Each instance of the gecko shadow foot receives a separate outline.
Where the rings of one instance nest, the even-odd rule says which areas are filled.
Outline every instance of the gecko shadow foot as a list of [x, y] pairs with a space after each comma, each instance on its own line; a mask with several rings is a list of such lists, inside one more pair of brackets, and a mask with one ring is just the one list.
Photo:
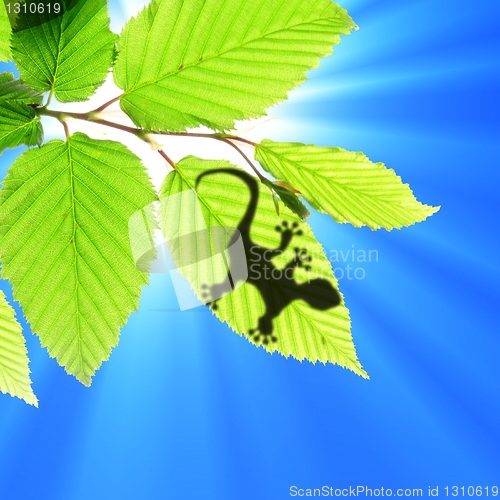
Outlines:
[[[244, 248], [247, 268], [244, 273], [230, 268], [228, 279], [210, 286], [206, 284], [202, 286], [202, 297], [213, 311], [218, 309], [218, 300], [232, 291], [239, 282], [245, 281], [257, 289], [265, 304], [265, 312], [258, 320], [257, 325], [246, 333], [257, 343], [269, 344], [278, 340], [274, 332], [274, 321], [291, 302], [298, 300], [302, 300], [315, 309], [323, 311], [337, 306], [342, 302], [339, 293], [327, 279], [315, 278], [299, 284], [294, 277], [294, 270], [301, 267], [310, 272], [312, 258], [305, 248], [294, 247], [294, 257], [282, 268], [277, 268], [272, 259], [282, 254], [290, 245], [294, 237], [303, 235], [297, 222], [290, 224], [284, 220], [275, 230], [281, 234], [281, 241], [277, 248], [270, 249], [257, 244], [250, 236], [251, 227], [257, 210], [259, 191], [257, 180], [242, 170], [225, 168], [203, 172], [197, 177], [196, 188], [204, 177], [221, 173], [230, 174], [242, 180], [250, 189], [250, 199], [244, 215], [237, 227], [237, 231], [227, 246], [230, 261], [238, 257], [231, 254], [235, 239], [241, 236]], [[210, 301], [211, 296], [218, 298]]]

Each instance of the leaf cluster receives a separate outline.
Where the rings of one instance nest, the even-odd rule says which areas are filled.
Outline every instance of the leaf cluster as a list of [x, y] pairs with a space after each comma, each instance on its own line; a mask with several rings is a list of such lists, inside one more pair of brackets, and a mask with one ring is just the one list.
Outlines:
[[[117, 344], [120, 330], [138, 307], [142, 287], [148, 283], [149, 263], [156, 257], [151, 238], [158, 224], [168, 241], [189, 229], [236, 227], [248, 203], [248, 191], [242, 183], [221, 171], [237, 167], [224, 160], [205, 160], [190, 155], [175, 163], [155, 140], [156, 135], [205, 137], [236, 149], [261, 182], [258, 209], [252, 224], [252, 237], [270, 249], [279, 245], [276, 226], [302, 224], [293, 242], [315, 256], [307, 270], [296, 269], [297, 280], [306, 280], [310, 271], [338, 290], [338, 283], [323, 249], [305, 220], [311, 215], [305, 201], [315, 210], [330, 215], [336, 222], [387, 230], [409, 226], [430, 216], [438, 209], [420, 203], [395, 172], [359, 153], [338, 148], [264, 140], [257, 144], [234, 134], [235, 122], [264, 116], [269, 107], [287, 99], [289, 91], [297, 87], [342, 38], [358, 28], [345, 10], [328, 0], [154, 0], [126, 24], [119, 36], [110, 31], [106, 0], [66, 0], [62, 14], [54, 17], [42, 12], [19, 14], [12, 31], [4, 6], [0, 3], [0, 61], [14, 60], [20, 79], [9, 73], [0, 73], [0, 152], [23, 145], [33, 148], [21, 153], [9, 170], [0, 191], [0, 256], [3, 278], [8, 280], [32, 330], [59, 364], [86, 386]], [[265, 349], [298, 359], [334, 363], [368, 377], [358, 360], [351, 335], [349, 313], [342, 299], [341, 305], [321, 312], [300, 300], [291, 303], [275, 321], [276, 343], [263, 344]], [[0, 390], [37, 405], [31, 386], [26, 347], [12, 308], [0, 294]], [[169, 171], [159, 192], [155, 190], [140, 159], [122, 143], [93, 139], [82, 133], [69, 134], [68, 119], [83, 120], [123, 130], [157, 148]], [[215, 315], [239, 334], [258, 344], [250, 335], [265, 307], [255, 288], [245, 284], [221, 299]], [[49, 107], [52, 99], [65, 103], [89, 100], [111, 72], [120, 94], [90, 113], [59, 112]], [[67, 139], [43, 142], [42, 116], [56, 117], [64, 127]], [[107, 121], [103, 112], [115, 101], [136, 127]], [[197, 294], [206, 271], [200, 263], [182, 271]], [[174, 196], [194, 190], [198, 212]], [[139, 240], [147, 260], [139, 266], [130, 243]], [[195, 183], [201, 172], [221, 170], [199, 189]], [[289, 248], [276, 260], [283, 266], [293, 256]], [[251, 146], [253, 161], [241, 148]], [[129, 223], [138, 212], [142, 224]], [[148, 207], [160, 200], [159, 213]], [[275, 294], [287, 294], [277, 284]], [[194, 129], [208, 126], [210, 133]]]

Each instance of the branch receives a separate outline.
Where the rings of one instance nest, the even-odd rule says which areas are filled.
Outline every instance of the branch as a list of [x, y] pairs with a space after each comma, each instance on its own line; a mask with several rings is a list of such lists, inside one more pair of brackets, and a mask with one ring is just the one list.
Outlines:
[[142, 139], [144, 134], [147, 134], [141, 129], [127, 126], [101, 119], [97, 118], [94, 119], [89, 117], [85, 118], [81, 118], [77, 116], [72, 116], [75, 115], [71, 113], [68, 115], [75, 119], [79, 119], [106, 126], [130, 133]]
[[[220, 141], [233, 147], [245, 160], [255, 173], [262, 183], [268, 179], [260, 173], [252, 162], [238, 146], [232, 142], [233, 140], [245, 143], [255, 147], [257, 144], [249, 140], [237, 136], [213, 133], [169, 132], [153, 132], [134, 127], [131, 127], [102, 119], [97, 116], [98, 112], [120, 98], [118, 96], [96, 110], [86, 113], [61, 112], [49, 110], [45, 108], [37, 108], [38, 114], [54, 117], [64, 124], [65, 118], [69, 117], [75, 119], [86, 121], [117, 129], [134, 135], [140, 139], [151, 144], [151, 139], [147, 136], [151, 134], [182, 137], [194, 137], [212, 139]], [[158, 150], [159, 154], [175, 169], [175, 163], [168, 157], [164, 151]]]
[[234, 140], [238, 141], [243, 142], [250, 145], [254, 147], [257, 146], [257, 143], [255, 143], [247, 139], [236, 136], [230, 135], [226, 136], [225, 137], [225, 138]]

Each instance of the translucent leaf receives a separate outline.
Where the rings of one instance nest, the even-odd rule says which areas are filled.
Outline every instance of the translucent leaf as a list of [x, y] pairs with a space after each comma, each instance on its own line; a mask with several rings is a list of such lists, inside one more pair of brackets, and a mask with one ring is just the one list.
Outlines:
[[31, 387], [31, 381], [29, 375], [30, 371], [28, 367], [29, 360], [21, 327], [15, 318], [14, 311], [7, 301], [4, 293], [0, 289], [0, 391], [5, 394], [9, 394], [24, 400], [31, 405], [38, 406], [38, 401]]
[[269, 173], [276, 177], [289, 181], [315, 209], [332, 216], [337, 222], [344, 223], [348, 222], [357, 227], [368, 226], [372, 229], [384, 228], [389, 230], [406, 226], [422, 221], [439, 210], [439, 207], [426, 206], [416, 200], [408, 184], [404, 184], [392, 169], [388, 169], [381, 163], [373, 163], [362, 153], [350, 152], [341, 148], [325, 147], [295, 143], [279, 143], [264, 139], [256, 148], [255, 157]]
[[40, 122], [33, 109], [21, 104], [9, 104], [0, 101], [0, 154], [7, 148], [13, 148], [19, 145], [24, 144], [30, 146], [41, 144], [43, 140], [43, 131]]
[[131, 19], [122, 31], [118, 45], [119, 54], [114, 71], [115, 83], [126, 92], [120, 100], [122, 108], [138, 126], [155, 131], [180, 131], [203, 124], [215, 130], [233, 129], [234, 121], [264, 116], [266, 108], [288, 98], [286, 93], [305, 81], [307, 71], [319, 65], [319, 58], [332, 53], [331, 46], [340, 43], [340, 34], [349, 34], [355, 25], [345, 10], [329, 0], [213, 0], [155, 0], [135, 18]]
[[64, 14], [57, 16], [50, 15], [46, 8], [43, 14], [35, 13], [20, 14], [17, 18], [16, 28], [13, 35], [12, 51], [15, 62], [23, 80], [37, 91], [54, 91], [56, 97], [60, 102], [81, 101], [88, 99], [105, 80], [113, 61], [116, 37], [109, 29], [109, 20], [106, 0], [81, 1], [77, 0], [68, 0], [63, 3]]
[[127, 321], [129, 314], [137, 309], [142, 285], [148, 283], [147, 275], [137, 269], [130, 248], [128, 222], [131, 215], [157, 199], [149, 179], [139, 159], [121, 144], [109, 141], [96, 141], [78, 132], [66, 142], [54, 140], [38, 149], [25, 152], [10, 168], [0, 194], [0, 254], [3, 276], [12, 283], [15, 299], [20, 302], [33, 331], [40, 336], [41, 342], [66, 370], [86, 385], [90, 385], [92, 376], [118, 342], [119, 330]]
[[43, 142], [43, 130], [39, 118], [37, 117], [34, 109], [27, 104], [31, 103], [36, 104], [41, 103], [42, 95], [25, 85], [19, 80], [14, 80], [12, 73], [2, 73], [0, 76], [0, 154], [7, 148], [13, 148], [22, 144], [30, 146], [38, 145]]
[[307, 208], [300, 200], [297, 196], [298, 191], [286, 182], [278, 181], [272, 182], [266, 179], [265, 184], [272, 190], [273, 196], [273, 200], [277, 209], [278, 216], [280, 214], [279, 205], [276, 196], [294, 213], [299, 216], [302, 221], [307, 220], [311, 214]]
[[13, 73], [0, 73], [0, 101], [30, 104], [42, 104], [43, 95], [39, 92], [31, 88], [19, 79], [14, 79]]
[[[296, 246], [301, 252], [305, 248], [312, 261], [307, 260], [310, 270], [305, 266], [296, 266], [293, 271], [293, 278], [297, 284], [306, 284], [304, 290], [310, 290], [309, 294], [303, 294], [301, 299], [291, 301], [272, 321], [274, 342], [265, 343], [267, 336], [250, 335], [261, 323], [261, 318], [271, 311], [267, 309], [260, 289], [248, 280], [217, 301], [216, 316], [239, 334], [243, 333], [256, 344], [262, 344], [268, 352], [278, 351], [285, 356], [292, 356], [300, 360], [331, 362], [350, 369], [363, 377], [368, 377], [357, 359], [350, 332], [349, 314], [342, 300], [340, 305], [322, 310], [311, 306], [308, 302], [319, 290], [314, 288], [317, 278], [324, 286], [321, 291], [336, 290], [338, 286], [329, 261], [307, 223], [300, 224], [301, 235], [295, 226], [301, 221], [286, 208], [277, 216], [270, 191], [259, 183], [260, 194], [257, 209], [251, 223], [249, 234], [253, 243], [250, 249], [246, 248], [248, 272], [257, 272], [251, 257], [254, 251], [277, 249], [280, 245], [282, 234], [287, 230], [291, 231], [292, 239], [282, 252], [274, 255], [272, 265], [280, 272], [284, 272], [288, 263], [296, 257]], [[183, 247], [190, 239], [176, 238], [180, 234], [185, 234], [187, 229], [193, 234], [201, 234], [203, 227], [208, 229], [209, 247], [215, 248], [219, 246], [214, 237], [217, 228], [238, 228], [251, 203], [249, 187], [232, 175], [221, 172], [203, 179], [197, 187], [197, 196], [200, 207], [198, 211], [182, 197], [174, 196], [195, 189], [198, 175], [206, 171], [233, 168], [229, 162], [203, 160], [190, 156], [176, 164], [176, 170], [168, 175], [161, 190], [160, 222], [167, 241], [176, 241], [173, 250], [174, 261], [182, 263], [182, 256], [194, 249]], [[204, 300], [204, 281], [209, 279], [206, 260], [195, 262], [191, 258], [192, 265], [179, 267], [179, 271], [189, 280], [196, 293]], [[268, 281], [271, 302], [282, 303], [294, 290], [289, 281], [277, 281]], [[260, 271], [267, 272], [258, 264]], [[234, 274], [232, 280], [237, 281]]]
[[0, 2], [0, 61], [6, 61], [11, 59], [10, 40], [11, 31], [11, 27], [10, 23], [5, 6], [4, 2]]

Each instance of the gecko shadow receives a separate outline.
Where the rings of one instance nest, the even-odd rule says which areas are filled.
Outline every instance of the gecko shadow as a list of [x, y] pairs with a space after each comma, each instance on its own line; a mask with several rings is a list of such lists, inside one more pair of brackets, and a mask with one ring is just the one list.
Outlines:
[[[222, 173], [233, 175], [243, 181], [250, 189], [250, 199], [244, 215], [237, 227], [236, 231], [227, 245], [227, 252], [231, 263], [228, 267], [227, 279], [212, 285], [205, 284], [201, 286], [202, 299], [215, 311], [218, 307], [218, 300], [234, 290], [240, 282], [245, 281], [257, 289], [265, 304], [265, 312], [258, 320], [258, 324], [246, 333], [256, 342], [268, 343], [278, 341], [275, 334], [273, 322], [292, 301], [302, 300], [315, 309], [323, 311], [338, 306], [341, 302], [341, 297], [329, 281], [322, 278], [315, 278], [299, 284], [294, 277], [295, 268], [303, 268], [307, 271], [311, 270], [310, 263], [313, 259], [305, 248], [294, 247], [294, 257], [282, 268], [276, 267], [272, 260], [283, 253], [292, 243], [294, 236], [303, 235], [298, 223], [289, 224], [285, 221], [275, 229], [281, 234], [281, 241], [277, 248], [272, 249], [261, 246], [252, 239], [250, 235], [252, 224], [256, 213], [259, 196], [258, 184], [255, 178], [241, 170], [227, 168], [207, 171], [199, 175], [196, 182], [196, 190], [204, 177]], [[241, 236], [246, 262], [241, 265], [241, 255], [234, 251], [234, 242]], [[238, 265], [232, 264], [239, 259]]]

